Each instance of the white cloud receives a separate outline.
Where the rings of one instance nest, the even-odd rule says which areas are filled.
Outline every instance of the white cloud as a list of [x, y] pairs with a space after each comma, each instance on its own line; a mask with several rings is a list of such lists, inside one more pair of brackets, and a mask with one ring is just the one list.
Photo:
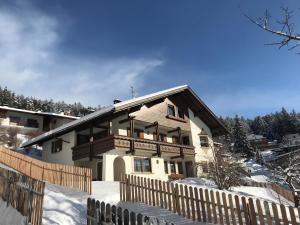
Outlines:
[[59, 30], [67, 28], [62, 28], [55, 17], [44, 13], [32, 5], [25, 1], [15, 1], [14, 4], [0, 6], [0, 84], [23, 94], [58, 100], [64, 100], [69, 102], [80, 101], [86, 104], [110, 104], [113, 98], [120, 98], [124, 99], [129, 97], [130, 90], [130, 86], [133, 85], [137, 88], [141, 88], [144, 83], [145, 76], [151, 73], [157, 67], [163, 65], [163, 60], [154, 58], [123, 58], [119, 59], [103, 58], [94, 58], [86, 56], [77, 56], [60, 53], [59, 48], [61, 42], [64, 38]]

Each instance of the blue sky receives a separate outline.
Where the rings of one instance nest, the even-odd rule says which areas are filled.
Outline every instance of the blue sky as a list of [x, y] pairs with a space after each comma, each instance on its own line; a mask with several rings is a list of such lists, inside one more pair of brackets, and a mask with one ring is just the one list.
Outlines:
[[[300, 56], [286, 49], [279, 50], [275, 47], [263, 45], [278, 40], [273, 36], [262, 31], [248, 21], [240, 12], [239, 6], [248, 14], [254, 17], [262, 15], [267, 7], [274, 18], [280, 18], [280, 6], [287, 6], [295, 11], [294, 21], [300, 21], [300, 2], [295, 0], [269, 1], [255, 0], [251, 1], [237, 0], [224, 1], [174, 0], [143, 1], [139, 0], [117, 1], [69, 1], [53, 0], [49, 1], [1, 0], [0, 6], [0, 84], [25, 95], [70, 102], [79, 101], [86, 105], [109, 105], [114, 98], [126, 99], [130, 98], [130, 86], [134, 86], [138, 95], [141, 95], [183, 84], [189, 84], [217, 115], [230, 116], [237, 114], [247, 117], [252, 117], [279, 110], [283, 107], [300, 111]], [[300, 31], [300, 22], [294, 28]]]

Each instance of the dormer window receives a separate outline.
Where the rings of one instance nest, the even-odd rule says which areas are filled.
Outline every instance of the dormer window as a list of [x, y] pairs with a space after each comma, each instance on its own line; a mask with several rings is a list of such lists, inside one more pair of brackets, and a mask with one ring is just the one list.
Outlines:
[[171, 116], [175, 117], [175, 107], [172, 105], [168, 105], [168, 115]]
[[184, 112], [180, 109], [178, 107], [178, 117], [182, 119], [184, 119]]

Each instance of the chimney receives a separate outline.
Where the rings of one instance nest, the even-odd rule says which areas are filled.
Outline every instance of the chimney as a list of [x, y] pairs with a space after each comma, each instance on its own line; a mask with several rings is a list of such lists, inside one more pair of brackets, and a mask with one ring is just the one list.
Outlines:
[[116, 104], [122, 102], [122, 101], [118, 99], [114, 99], [113, 102], [113, 104]]

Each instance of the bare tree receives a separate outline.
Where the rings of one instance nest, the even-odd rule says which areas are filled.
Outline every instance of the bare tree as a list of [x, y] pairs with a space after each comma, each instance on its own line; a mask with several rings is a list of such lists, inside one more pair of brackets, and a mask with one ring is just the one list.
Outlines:
[[299, 188], [300, 182], [300, 153], [290, 152], [292, 153], [288, 153], [284, 159], [285, 163], [281, 162], [273, 166], [273, 171], [274, 177], [277, 182], [282, 185], [287, 185], [293, 193], [295, 205], [295, 207], [299, 207], [299, 200], [296, 192], [297, 190], [297, 185]]
[[238, 159], [236, 154], [234, 154], [230, 151], [229, 144], [230, 143], [225, 143], [216, 144], [215, 142], [214, 146], [211, 146], [211, 147], [213, 154], [213, 160], [210, 164], [209, 173], [209, 177], [215, 182], [219, 189], [225, 189], [227, 190], [234, 186], [239, 186], [241, 183], [242, 172], [241, 166]]
[[287, 8], [282, 7], [281, 10], [283, 14], [282, 19], [278, 20], [276, 20], [277, 27], [274, 26], [274, 23], [272, 26], [271, 16], [268, 10], [266, 10], [263, 17], [259, 17], [256, 19], [254, 19], [249, 16], [243, 12], [242, 12], [244, 16], [250, 20], [253, 23], [263, 30], [268, 32], [279, 37], [281, 39], [277, 42], [271, 43], [266, 45], [278, 45], [279, 49], [283, 47], [287, 47], [290, 50], [292, 50], [300, 45], [300, 34], [294, 31], [294, 24], [292, 21], [293, 13], [295, 13]]
[[15, 128], [1, 128], [0, 131], [0, 144], [10, 148], [15, 149], [20, 146], [21, 142], [21, 141], [18, 137], [19, 129]]

